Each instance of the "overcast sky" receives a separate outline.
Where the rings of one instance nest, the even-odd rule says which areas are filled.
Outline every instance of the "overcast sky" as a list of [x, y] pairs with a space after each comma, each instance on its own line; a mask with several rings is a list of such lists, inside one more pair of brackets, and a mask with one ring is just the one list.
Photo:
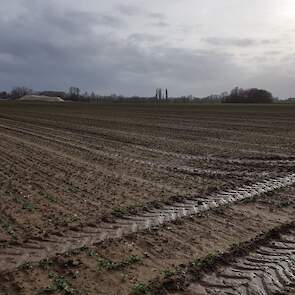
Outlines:
[[10, 0], [1, 2], [0, 11], [0, 89], [8, 90], [17, 85], [25, 85], [38, 90], [66, 90], [71, 86], [77, 86], [84, 90], [105, 94], [114, 93], [126, 95], [153, 95], [157, 87], [167, 87], [172, 95], [188, 95], [203, 96], [228, 90], [236, 86], [245, 88], [256, 87], [268, 89], [276, 96], [284, 97], [295, 96], [295, 0], [124, 0], [46, 0]]

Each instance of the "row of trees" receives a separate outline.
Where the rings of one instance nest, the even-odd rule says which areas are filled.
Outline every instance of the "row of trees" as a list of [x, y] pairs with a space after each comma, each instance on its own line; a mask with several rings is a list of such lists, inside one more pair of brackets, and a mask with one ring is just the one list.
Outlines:
[[26, 95], [34, 93], [33, 92], [33, 90], [27, 87], [23, 86], [15, 87], [9, 92], [4, 91], [0, 92], [0, 99], [16, 99]]
[[220, 94], [211, 95], [204, 98], [199, 99], [197, 100], [201, 100], [214, 103], [271, 103], [278, 99], [274, 98], [271, 92], [267, 91], [268, 90], [254, 88], [246, 89], [236, 87], [229, 92], [223, 92]]
[[224, 95], [223, 99], [222, 97], [222, 102], [227, 103], [272, 103], [273, 101], [273, 97], [272, 93], [266, 90], [262, 89], [252, 88], [248, 89], [244, 89], [237, 87], [235, 87], [230, 93], [229, 95]]
[[168, 91], [167, 87], [165, 90], [165, 94], [164, 91], [162, 94], [162, 90], [161, 88], [157, 88], [156, 90], [156, 94], [155, 96], [156, 100], [161, 100], [165, 99], [167, 101], [169, 97], [168, 96]]
[[168, 97], [168, 91], [166, 88], [163, 92], [160, 88], [156, 89], [156, 95], [149, 97], [138, 97], [140, 96], [125, 97], [121, 95], [116, 95], [114, 94], [106, 96], [98, 95], [93, 92], [91, 93], [86, 92], [82, 93], [78, 87], [70, 87], [68, 92], [60, 91], [49, 91], [33, 92], [33, 90], [28, 87], [23, 86], [21, 87], [14, 87], [11, 92], [5, 92], [7, 91], [0, 92], [0, 99], [17, 99], [25, 95], [32, 94], [51, 96], [57, 96], [66, 100], [90, 102], [94, 103], [115, 102], [179, 102], [184, 103], [188, 102], [203, 103], [272, 103], [274, 99], [270, 91], [254, 88], [244, 89], [236, 87], [229, 92], [224, 92], [218, 95], [211, 95], [203, 98], [193, 97], [192, 95], [179, 97]]

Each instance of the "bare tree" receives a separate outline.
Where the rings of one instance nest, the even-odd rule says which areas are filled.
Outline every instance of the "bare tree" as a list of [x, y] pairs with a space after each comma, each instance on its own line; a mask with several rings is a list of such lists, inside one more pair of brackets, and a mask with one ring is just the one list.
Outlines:
[[70, 99], [78, 100], [80, 96], [80, 89], [77, 87], [70, 87], [69, 90], [69, 95]]
[[14, 99], [16, 99], [24, 96], [30, 94], [32, 94], [33, 90], [25, 86], [16, 86], [18, 87], [14, 87], [11, 92], [11, 97]]

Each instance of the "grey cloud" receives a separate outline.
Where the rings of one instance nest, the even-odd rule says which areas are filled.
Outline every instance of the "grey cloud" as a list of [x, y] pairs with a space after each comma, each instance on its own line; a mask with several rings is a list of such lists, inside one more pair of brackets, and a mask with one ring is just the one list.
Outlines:
[[275, 39], [263, 39], [262, 41], [261, 39], [261, 44], [268, 45], [275, 44], [279, 43], [279, 40]]
[[[240, 69], [233, 63], [230, 55], [217, 53], [209, 51], [197, 51], [188, 49], [172, 48], [166, 45], [150, 45], [146, 47], [142, 47], [141, 43], [147, 41], [151, 44], [156, 43], [160, 36], [149, 34], [133, 34], [126, 38], [118, 38], [109, 34], [90, 30], [98, 24], [96, 18], [86, 18], [88, 30], [80, 29], [77, 25], [77, 18], [66, 17], [67, 26], [74, 29], [64, 29], [62, 19], [57, 25], [56, 16], [42, 15], [45, 19], [42, 24], [36, 25], [37, 20], [32, 17], [31, 22], [26, 22], [26, 26], [22, 30], [15, 23], [1, 24], [0, 39], [1, 37], [0, 53], [0, 87], [13, 86], [18, 83], [27, 85], [36, 89], [66, 89], [73, 84], [88, 90], [95, 90], [100, 93], [108, 93], [115, 92], [130, 95], [135, 94], [150, 95], [159, 84], [174, 90], [174, 94], [182, 94], [184, 86], [188, 93], [206, 94], [212, 87], [211, 83], [216, 79], [224, 81], [224, 86], [230, 78], [241, 74]], [[27, 38], [27, 31], [30, 32], [30, 38]]]
[[159, 19], [165, 19], [165, 15], [162, 13], [155, 12], [151, 12], [147, 14], [150, 18]]
[[124, 4], [120, 4], [116, 6], [116, 8], [120, 13], [129, 17], [132, 17], [140, 15], [147, 18], [147, 19], [151, 19], [155, 21], [149, 23], [149, 25], [162, 27], [170, 25], [165, 21], [166, 17], [163, 13], [155, 12], [150, 12], [145, 10], [140, 7], [132, 5]]
[[[168, 87], [172, 95], [194, 94], [202, 96], [230, 89], [236, 85], [243, 87], [264, 87], [280, 95], [286, 95], [293, 92], [293, 70], [295, 63], [292, 54], [292, 43], [288, 54], [287, 46], [273, 46], [278, 42], [282, 42], [282, 38], [274, 39], [272, 34], [258, 40], [254, 35], [249, 38], [225, 38], [221, 33], [210, 31], [218, 36], [203, 39], [203, 43], [189, 42], [193, 38], [198, 41], [201, 33], [211, 36], [207, 31], [208, 25], [204, 22], [200, 31], [195, 30], [181, 30], [185, 24], [195, 29], [199, 25], [193, 20], [184, 21], [180, 19], [181, 26], [174, 24], [167, 8], [164, 14], [147, 11], [161, 10], [161, 5], [148, 4], [143, 8], [129, 5], [128, 1], [118, 7], [112, 2], [108, 7], [104, 1], [103, 10], [100, 5], [95, 9], [84, 10], [79, 1], [71, 0], [74, 6], [60, 5], [68, 1], [11, 0], [22, 4], [21, 8], [15, 10], [9, 17], [1, 17], [10, 6], [6, 3], [2, 4], [7, 8], [0, 10], [0, 91], [19, 84], [38, 89], [66, 89], [70, 86], [76, 86], [89, 91], [94, 90], [100, 93], [119, 93], [129, 95], [152, 95], [156, 87]], [[266, 64], [273, 63], [277, 59], [280, 67], [265, 67]], [[253, 56], [260, 60], [259, 67], [255, 67]], [[185, 41], [171, 47], [181, 37]], [[247, 61], [241, 57], [242, 53], [247, 53]], [[214, 46], [214, 50], [206, 50], [201, 48], [212, 48], [208, 44]], [[165, 35], [161, 36], [161, 28], [165, 28]], [[238, 49], [252, 47], [249, 51]], [[135, 17], [138, 13], [140, 13], [140, 21]], [[237, 32], [232, 32], [232, 36], [239, 36]], [[263, 55], [268, 57], [262, 62]], [[197, 19], [198, 23], [202, 23], [202, 19]], [[255, 76], [254, 71], [261, 71]], [[176, 10], [172, 16], [178, 15]], [[229, 53], [235, 51], [235, 56]]]
[[202, 40], [211, 45], [224, 46], [234, 46], [243, 47], [252, 46], [258, 43], [254, 40], [250, 38], [229, 38], [211, 37], [207, 37], [209, 38], [205, 38]]
[[98, 15], [97, 24], [100, 25], [104, 25], [110, 27], [116, 28], [120, 28], [125, 25], [125, 22], [121, 19], [117, 17], [115, 17], [108, 15]]
[[136, 6], [123, 4], [118, 4], [116, 8], [117, 8], [119, 12], [125, 15], [130, 16], [138, 15], [138, 14], [142, 13], [142, 9], [140, 7]]
[[169, 27], [170, 26], [169, 23], [162, 21], [157, 21], [159, 22], [155, 22], [148, 24], [156, 27]]
[[281, 51], [277, 50], [272, 50], [268, 51], [265, 51], [264, 54], [269, 55], [276, 56], [281, 54]]
[[220, 46], [229, 46], [244, 47], [248, 47], [258, 45], [268, 45], [275, 44], [279, 42], [279, 40], [275, 39], [266, 39], [258, 40], [250, 38], [231, 38], [211, 37], [207, 37], [209, 38], [205, 38], [202, 40], [211, 45]]
[[137, 43], [146, 42], [155, 43], [160, 41], [164, 38], [161, 36], [152, 34], [142, 33], [136, 33], [129, 35], [128, 38], [129, 41]]

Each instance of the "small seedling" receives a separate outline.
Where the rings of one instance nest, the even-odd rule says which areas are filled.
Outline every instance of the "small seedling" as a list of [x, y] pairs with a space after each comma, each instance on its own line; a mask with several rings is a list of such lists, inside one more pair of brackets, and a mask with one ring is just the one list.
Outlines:
[[88, 256], [92, 257], [96, 257], [99, 255], [95, 252], [97, 251], [92, 250], [88, 250], [90, 251], [87, 251]]
[[104, 269], [109, 270], [118, 270], [126, 267], [141, 261], [141, 258], [137, 256], [133, 255], [132, 255], [130, 256], [129, 256], [125, 259], [121, 261], [117, 262], [110, 260], [111, 259], [98, 258], [98, 270]]
[[29, 270], [33, 269], [33, 264], [30, 262], [25, 262], [18, 267], [18, 268], [24, 270]]
[[161, 273], [163, 273], [164, 279], [168, 279], [172, 277], [175, 273], [173, 270], [166, 269]]
[[193, 271], [194, 271], [196, 275], [199, 275], [200, 270], [204, 268], [212, 266], [212, 265], [216, 262], [217, 256], [210, 254], [209, 254], [206, 258], [202, 260], [198, 259], [194, 260], [193, 264], [192, 262]]
[[74, 294], [74, 290], [65, 279], [63, 276], [59, 276], [59, 275], [53, 272], [50, 272], [49, 274], [49, 278], [53, 279], [52, 285], [46, 288], [44, 291], [48, 293], [52, 293], [58, 291], [62, 291], [66, 294]]
[[151, 295], [151, 291], [149, 285], [148, 287], [145, 283], [141, 282], [139, 282], [135, 284], [132, 288], [131, 294], [134, 295], [150, 294]]
[[51, 259], [45, 258], [47, 259], [42, 260], [39, 262], [39, 266], [45, 270], [47, 270], [53, 265], [53, 261]]

